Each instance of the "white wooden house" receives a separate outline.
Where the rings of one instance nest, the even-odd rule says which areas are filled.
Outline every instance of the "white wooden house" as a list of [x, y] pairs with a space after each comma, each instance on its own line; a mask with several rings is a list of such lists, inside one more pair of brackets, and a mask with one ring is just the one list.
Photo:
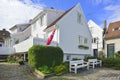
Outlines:
[[98, 56], [98, 52], [103, 50], [103, 29], [94, 22], [95, 21], [89, 20], [88, 22], [88, 26], [91, 32], [92, 36], [92, 44], [93, 54], [94, 56]]
[[[54, 29], [56, 29], [53, 39], [50, 45], [51, 46], [58, 46], [63, 49], [64, 55], [64, 61], [68, 60], [72, 60], [73, 58], [77, 58], [82, 59], [86, 56], [88, 55], [92, 55], [92, 37], [89, 28], [88, 28], [86, 20], [83, 12], [80, 6], [80, 4], [77, 4], [77, 5], [66, 11], [59, 10], [53, 9], [45, 9], [41, 12], [34, 18], [31, 20], [30, 20], [29, 24], [25, 25], [20, 25], [22, 26], [17, 25], [11, 28], [10, 30], [13, 32], [12, 37], [14, 38], [12, 43], [14, 44], [13, 47], [17, 53], [26, 53], [30, 47], [36, 44], [46, 45], [47, 38], [50, 36]], [[17, 41], [17, 44], [14, 43]]]

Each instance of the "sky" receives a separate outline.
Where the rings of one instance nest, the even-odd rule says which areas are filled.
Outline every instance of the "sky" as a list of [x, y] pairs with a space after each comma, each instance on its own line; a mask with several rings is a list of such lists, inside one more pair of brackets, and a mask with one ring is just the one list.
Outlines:
[[33, 18], [40, 12], [45, 8], [48, 7], [46, 8], [54, 7], [55, 9], [64, 10], [66, 11], [67, 10], [74, 6], [79, 2], [85, 15], [87, 21], [92, 20], [97, 24], [103, 27], [103, 24], [104, 20], [107, 20], [107, 25], [112, 22], [119, 21], [120, 19], [120, 0], [0, 0], [0, 30], [4, 28], [8, 29], [16, 24], [26, 23], [30, 22], [28, 21]]

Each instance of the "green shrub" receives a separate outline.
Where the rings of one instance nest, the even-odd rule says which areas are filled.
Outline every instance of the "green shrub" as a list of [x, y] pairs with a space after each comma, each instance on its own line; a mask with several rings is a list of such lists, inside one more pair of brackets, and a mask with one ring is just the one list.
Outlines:
[[31, 47], [28, 52], [28, 63], [33, 67], [37, 68], [38, 69], [40, 67], [45, 65], [49, 67], [53, 67], [59, 65], [63, 62], [63, 52], [59, 47], [47, 46], [39, 45], [35, 45]]
[[68, 69], [67, 65], [63, 64], [60, 65], [55, 67], [54, 73], [58, 76], [62, 75], [63, 73], [68, 71]]
[[98, 57], [101, 58], [105, 58], [105, 55], [103, 51], [99, 51], [98, 53]]
[[11, 63], [13, 63], [17, 62], [18, 63], [22, 60], [23, 62], [23, 58], [22, 54], [16, 53], [11, 55], [10, 54], [7, 58], [7, 61]]
[[106, 67], [110, 68], [115, 65], [115, 63], [114, 58], [106, 58], [102, 60], [104, 68], [105, 67]]
[[99, 59], [100, 61], [101, 58], [94, 56], [88, 56], [83, 60], [88, 61], [88, 59]]
[[50, 68], [47, 66], [45, 65], [40, 67], [37, 69], [45, 74], [48, 74], [52, 72], [53, 72], [53, 68], [52, 67]]
[[117, 70], [120, 70], [120, 63], [116, 65], [113, 67], [113, 68]]
[[7, 57], [7, 62], [11, 63], [15, 63], [16, 62], [15, 58], [14, 58], [10, 56]]
[[118, 53], [114, 53], [114, 58], [120, 58], [120, 54], [117, 52]]
[[120, 58], [104, 58], [106, 59], [102, 59], [103, 65], [105, 67], [116, 69], [120, 69]]

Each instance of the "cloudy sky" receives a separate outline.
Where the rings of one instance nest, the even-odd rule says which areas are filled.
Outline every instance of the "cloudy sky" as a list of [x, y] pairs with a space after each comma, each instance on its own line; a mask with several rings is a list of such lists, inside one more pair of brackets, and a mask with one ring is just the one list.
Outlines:
[[87, 21], [91, 19], [96, 23], [101, 26], [103, 26], [103, 21], [106, 19], [108, 23], [120, 20], [120, 0], [0, 0], [0, 29], [6, 28], [7, 29], [8, 29], [16, 24], [25, 23], [26, 23], [31, 19], [37, 15], [44, 7], [53, 7], [57, 9], [64, 10], [66, 10], [72, 7], [78, 3], [80, 3], [83, 10], [85, 14]]
[[29, 21], [29, 19], [31, 19], [37, 15], [42, 9], [42, 7], [46, 6], [43, 4], [38, 4], [40, 5], [35, 4], [34, 5], [31, 1], [27, 0], [23, 2], [24, 1], [14, 0], [0, 0], [0, 29], [6, 28], [8, 29], [14, 25], [16, 24], [25, 23]]

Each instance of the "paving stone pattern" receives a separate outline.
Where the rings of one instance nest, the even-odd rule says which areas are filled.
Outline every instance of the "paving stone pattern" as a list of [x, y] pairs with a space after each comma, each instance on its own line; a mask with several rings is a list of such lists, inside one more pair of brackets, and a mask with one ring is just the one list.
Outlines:
[[120, 80], [120, 70], [116, 70], [105, 68], [96, 68], [94, 69], [90, 68], [90, 70], [78, 70], [80, 71], [76, 74], [72, 73], [63, 74], [62, 76], [55, 76], [43, 79], [38, 78], [31, 73], [29, 69], [30, 68], [25, 65], [21, 66], [17, 64], [1, 63], [0, 64], [0, 80]]
[[33, 73], [28, 72], [28, 71], [25, 65], [23, 66], [21, 66], [17, 64], [4, 63], [0, 63], [0, 80], [37, 80], [37, 78], [36, 77], [31, 74]]

